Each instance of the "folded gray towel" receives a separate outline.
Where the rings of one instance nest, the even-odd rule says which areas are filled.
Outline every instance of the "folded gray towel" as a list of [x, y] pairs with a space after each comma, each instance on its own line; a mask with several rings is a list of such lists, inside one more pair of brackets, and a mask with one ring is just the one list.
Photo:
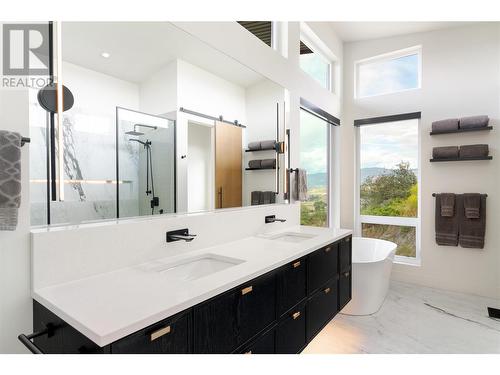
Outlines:
[[248, 145], [248, 149], [251, 150], [260, 150], [261, 148], [261, 142], [259, 141], [255, 141], [257, 142], [250, 142]]
[[441, 197], [442, 194], [437, 194], [435, 201], [435, 240], [438, 245], [449, 246], [458, 246], [459, 220], [458, 207], [462, 199], [460, 195], [457, 195], [455, 201], [455, 205], [457, 208], [452, 216], [443, 216], [441, 213], [441, 206], [442, 202]]
[[441, 216], [446, 217], [451, 217], [454, 215], [455, 203], [455, 194], [451, 193], [443, 193], [436, 197], [436, 199], [441, 199]]
[[454, 159], [458, 158], [459, 154], [459, 150], [458, 146], [446, 146], [444, 147], [434, 147], [432, 153], [434, 159]]
[[461, 209], [459, 229], [459, 241], [461, 247], [468, 248], [478, 248], [482, 249], [484, 246], [484, 242], [486, 222], [486, 195], [482, 194], [480, 195], [479, 218], [468, 218], [465, 213], [463, 203]]
[[261, 160], [251, 160], [248, 162], [249, 168], [261, 168]]
[[459, 126], [459, 120], [456, 118], [450, 118], [452, 119], [448, 119], [436, 121], [432, 122], [432, 131], [435, 132], [443, 132], [447, 131], [458, 130]]
[[0, 130], [0, 230], [7, 230], [11, 231], [16, 229], [18, 221], [18, 209], [20, 205], [21, 197], [21, 135], [18, 133]]
[[272, 202], [272, 197], [274, 194], [274, 192], [268, 191], [264, 191], [263, 194], [263, 204], [271, 204]]
[[274, 191], [272, 191], [268, 193], [271, 193], [270, 198], [270, 202], [271, 204], [276, 203], [276, 193]]
[[263, 150], [270, 150], [275, 149], [276, 140], [266, 140], [260, 142], [260, 149]]
[[276, 160], [274, 159], [265, 159], [261, 160], [261, 168], [264, 169], [272, 169], [276, 167]]
[[481, 115], [479, 116], [474, 116], [464, 117], [460, 118], [459, 125], [459, 127], [463, 129], [478, 128], [484, 127], [488, 126], [489, 121], [489, 117], [486, 115]]
[[261, 204], [261, 199], [262, 192], [260, 191], [252, 191], [251, 194], [251, 205], [257, 205]]
[[464, 145], [460, 146], [459, 154], [460, 158], [466, 159], [469, 158], [487, 157], [489, 153], [489, 149], [488, 144], [476, 144], [474, 145]]
[[481, 195], [477, 193], [467, 193], [463, 195], [464, 213], [467, 219], [479, 219], [480, 217], [480, 203]]

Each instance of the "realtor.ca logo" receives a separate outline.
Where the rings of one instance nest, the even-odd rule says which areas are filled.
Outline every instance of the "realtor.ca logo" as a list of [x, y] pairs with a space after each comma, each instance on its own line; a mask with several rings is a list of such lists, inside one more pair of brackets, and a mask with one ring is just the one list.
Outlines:
[[3, 38], [2, 42], [3, 46], [2, 57], [3, 68], [2, 87], [31, 87], [40, 88], [45, 86], [50, 83], [49, 70], [49, 31], [48, 24], [3, 24]]

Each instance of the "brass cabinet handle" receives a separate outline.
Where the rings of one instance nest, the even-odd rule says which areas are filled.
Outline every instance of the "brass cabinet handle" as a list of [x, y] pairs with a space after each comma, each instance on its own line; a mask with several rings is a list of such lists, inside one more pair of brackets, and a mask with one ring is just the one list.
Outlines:
[[165, 327], [164, 327], [152, 333], [151, 334], [150, 341], [153, 341], [171, 332], [171, 328], [170, 325]]
[[247, 286], [249, 287], [246, 287], [241, 290], [241, 294], [244, 295], [249, 293], [252, 292], [253, 288], [252, 286]]
[[331, 247], [329, 246], [325, 248], [324, 251], [327, 252], [331, 251]]
[[348, 277], [350, 274], [350, 272], [345, 272], [344, 275], [346, 277]]
[[300, 266], [301, 265], [301, 261], [296, 261], [298, 262], [293, 263], [293, 268], [296, 268]]
[[345, 242], [350, 242], [350, 237], [349, 237], [345, 239]]
[[252, 354], [252, 350], [250, 350], [244, 353], [245, 354]]
[[329, 287], [325, 289], [324, 288], [324, 293], [327, 294], [331, 291], [331, 288]]
[[294, 320], [300, 317], [301, 313], [302, 312], [298, 311], [294, 313], [293, 312], [292, 317]]

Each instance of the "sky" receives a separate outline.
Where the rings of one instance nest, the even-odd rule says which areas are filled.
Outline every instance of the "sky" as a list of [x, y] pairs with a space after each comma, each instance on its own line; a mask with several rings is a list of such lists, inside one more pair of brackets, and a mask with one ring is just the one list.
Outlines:
[[410, 169], [418, 169], [418, 119], [370, 125], [365, 125], [360, 127], [360, 167], [363, 168], [377, 167], [381, 168], [392, 169], [402, 161], [410, 162]]
[[306, 169], [308, 174], [323, 173], [327, 173], [327, 130], [328, 126], [326, 122], [302, 110], [300, 112], [300, 167]]
[[363, 63], [358, 66], [358, 97], [372, 96], [405, 90], [419, 87], [418, 76], [418, 54], [414, 54], [408, 56], [371, 63]]

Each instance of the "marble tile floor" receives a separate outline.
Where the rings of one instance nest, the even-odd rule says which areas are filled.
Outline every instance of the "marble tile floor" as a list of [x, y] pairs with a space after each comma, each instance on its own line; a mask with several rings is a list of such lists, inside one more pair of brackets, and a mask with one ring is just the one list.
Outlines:
[[382, 354], [432, 354], [443, 354], [454, 353], [461, 354], [500, 353], [500, 321], [488, 317], [486, 306], [499, 307], [500, 301], [476, 296], [446, 291], [398, 282], [392, 282], [387, 298], [379, 311], [372, 316], [351, 316], [340, 314], [324, 328], [306, 348], [303, 353], [316, 354], [361, 354], [365, 353]]

